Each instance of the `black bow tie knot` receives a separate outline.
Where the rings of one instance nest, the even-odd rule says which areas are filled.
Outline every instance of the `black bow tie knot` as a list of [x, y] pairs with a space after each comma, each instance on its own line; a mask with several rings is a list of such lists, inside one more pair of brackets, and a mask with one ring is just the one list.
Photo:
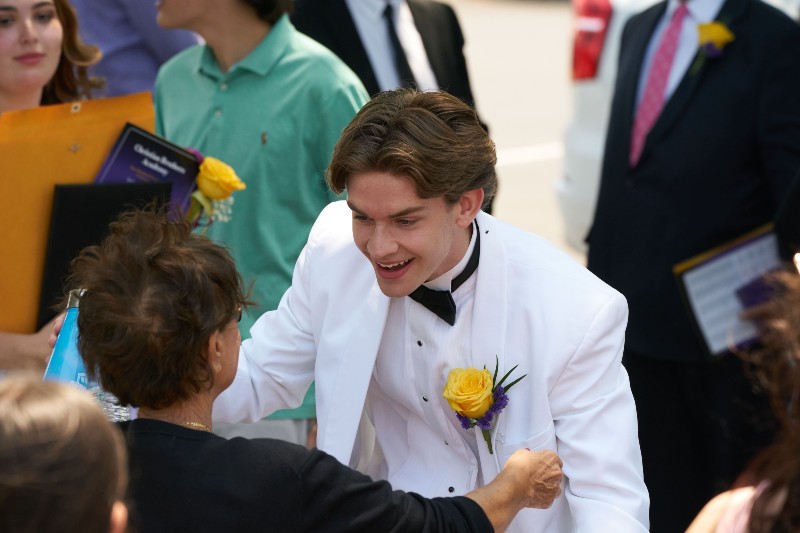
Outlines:
[[455, 322], [456, 312], [456, 306], [450, 291], [444, 290], [435, 290], [422, 285], [408, 295], [409, 297], [416, 301], [441, 318], [446, 322], [452, 326]]
[[[456, 306], [451, 291], [431, 289], [422, 285], [409, 294], [410, 298], [419, 303], [438, 316], [450, 325], [454, 326], [456, 315]], [[474, 229], [476, 236], [475, 244], [471, 255], [463, 271], [451, 281], [451, 290], [454, 291], [464, 283], [475, 271], [478, 265], [480, 253], [480, 240], [479, 229], [476, 220]]]

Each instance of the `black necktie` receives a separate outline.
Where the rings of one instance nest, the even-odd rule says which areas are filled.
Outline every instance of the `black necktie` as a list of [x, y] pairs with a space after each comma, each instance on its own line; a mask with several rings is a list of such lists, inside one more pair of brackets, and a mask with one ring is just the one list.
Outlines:
[[387, 3], [386, 7], [383, 14], [385, 19], [395, 61], [397, 72], [401, 83], [401, 87], [408, 88], [412, 88], [416, 86], [416, 82], [408, 61], [404, 50], [396, 32], [394, 21], [393, 9], [391, 3]]
[[478, 265], [480, 252], [480, 242], [477, 221], [475, 225], [476, 237], [476, 241], [472, 253], [464, 270], [451, 281], [451, 291], [443, 290], [435, 290], [422, 285], [408, 295], [408, 296], [428, 309], [450, 325], [454, 325], [456, 316], [456, 307], [451, 292], [457, 290], [475, 271]]

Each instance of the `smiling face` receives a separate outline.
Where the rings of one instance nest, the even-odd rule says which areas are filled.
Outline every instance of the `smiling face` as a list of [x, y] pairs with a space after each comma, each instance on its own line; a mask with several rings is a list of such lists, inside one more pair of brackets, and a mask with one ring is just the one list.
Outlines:
[[24, 97], [38, 105], [44, 87], [52, 78], [60, 61], [63, 36], [62, 25], [58, 19], [54, 2], [49, 0], [0, 0], [0, 112], [7, 106], [6, 102], [15, 102]]
[[348, 204], [353, 212], [353, 237], [356, 245], [372, 264], [380, 288], [387, 297], [399, 297], [408, 295], [423, 283], [436, 278], [454, 267], [463, 257], [469, 245], [471, 224], [483, 200], [483, 191], [479, 189], [465, 193], [457, 203], [449, 204], [441, 197], [423, 199], [418, 196], [412, 182], [408, 179], [381, 172], [367, 172], [353, 175], [347, 179]]

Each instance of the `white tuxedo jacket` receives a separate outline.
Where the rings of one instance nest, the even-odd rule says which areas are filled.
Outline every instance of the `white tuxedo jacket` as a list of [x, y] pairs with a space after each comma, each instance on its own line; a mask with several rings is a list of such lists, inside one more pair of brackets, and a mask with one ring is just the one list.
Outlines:
[[[513, 452], [522, 448], [555, 450], [564, 461], [565, 491], [549, 510], [523, 510], [508, 531], [532, 532], [547, 531], [647, 532], [649, 499], [643, 479], [634, 402], [621, 360], [628, 306], [622, 296], [544, 240], [507, 225], [482, 212], [478, 215], [481, 243], [473, 315], [472, 366], [492, 368], [497, 354], [501, 375], [518, 363], [517, 375], [528, 375], [512, 389], [510, 405], [501, 413], [493, 433], [495, 453], [491, 456], [479, 432], [475, 431], [484, 481], [490, 481]], [[284, 295], [278, 309], [262, 316], [251, 329], [251, 338], [243, 343], [235, 382], [215, 403], [214, 418], [223, 421], [255, 421], [274, 411], [299, 405], [311, 381], [316, 380], [318, 446], [344, 463], [356, 466], [369, 433], [362, 421], [362, 411], [388, 311], [389, 299], [380, 291], [372, 267], [352, 241], [351, 211], [344, 202], [335, 202], [322, 211], [297, 262], [291, 287]]]

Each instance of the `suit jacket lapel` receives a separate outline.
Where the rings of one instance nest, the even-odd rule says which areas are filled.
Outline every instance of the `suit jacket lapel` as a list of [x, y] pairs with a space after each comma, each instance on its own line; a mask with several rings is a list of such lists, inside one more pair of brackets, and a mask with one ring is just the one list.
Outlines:
[[[506, 333], [508, 314], [508, 302], [507, 297], [509, 285], [505, 248], [500, 237], [500, 230], [496, 228], [492, 217], [480, 211], [477, 218], [481, 238], [480, 255], [473, 311], [473, 322], [471, 344], [472, 348], [471, 359], [474, 367], [479, 367], [484, 365], [493, 372], [495, 363], [495, 356], [497, 356], [501, 373], [506, 366]], [[480, 430], [476, 428], [474, 433], [478, 443], [479, 455], [484, 481], [492, 480], [500, 469], [496, 455], [490, 455]], [[496, 426], [492, 435], [498, 430]]]
[[[358, 313], [353, 313], [352, 320], [353, 327], [349, 340], [344, 344], [343, 353], [337, 355], [341, 360], [335, 385], [332, 389], [333, 398], [328, 399], [335, 407], [330, 411], [326, 426], [320, 437], [320, 447], [346, 465], [350, 458], [360, 422], [360, 416], [365, 400], [388, 313], [389, 300], [382, 292], [373, 278], [370, 293]], [[370, 267], [370, 275], [374, 275]]]
[[[704, 75], [713, 63], [723, 60], [724, 56], [717, 58], [701, 58], [702, 52], [698, 47], [695, 57], [672, 95], [666, 103], [664, 108], [647, 137], [644, 148], [643, 153], [648, 151], [648, 147], [656, 143], [667, 134], [676, 121], [680, 119], [698, 88]], [[746, 8], [745, 0], [727, 0], [723, 5], [716, 19], [728, 25], [735, 34], [735, 23], [744, 15]], [[698, 69], [695, 65], [698, 60], [702, 60]]]
[[430, 8], [423, 3], [413, 0], [408, 0], [407, 3], [412, 14], [415, 26], [421, 37], [426, 54], [437, 81], [441, 84], [443, 80], [449, 79], [442, 56], [439, 52], [440, 48], [439, 44], [441, 39], [439, 37], [441, 29], [437, 29], [434, 18], [430, 16], [425, 12]]
[[326, 19], [330, 24], [330, 29], [336, 40], [338, 49], [342, 51], [341, 57], [360, 78], [370, 96], [379, 92], [378, 82], [366, 51], [352, 17], [346, 4], [345, 0], [324, 0], [318, 3], [319, 8], [327, 11]]

